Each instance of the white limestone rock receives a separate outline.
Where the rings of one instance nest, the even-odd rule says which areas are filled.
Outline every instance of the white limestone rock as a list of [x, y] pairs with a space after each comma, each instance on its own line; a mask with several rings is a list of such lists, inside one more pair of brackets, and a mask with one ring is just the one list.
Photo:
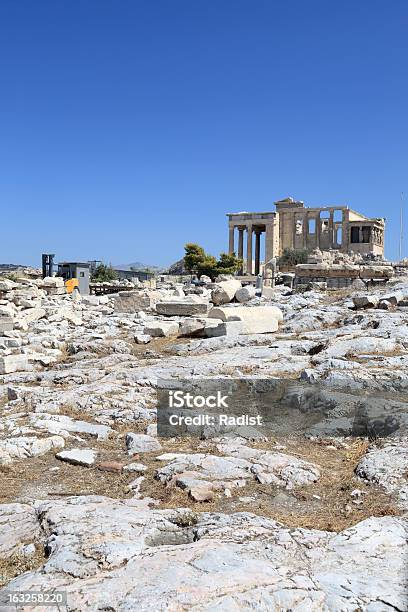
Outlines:
[[62, 317], [71, 323], [76, 326], [79, 326], [83, 324], [83, 320], [81, 314], [71, 309], [67, 308], [60, 311]]
[[202, 274], [200, 277], [200, 281], [208, 284], [212, 283], [212, 281], [210, 277], [206, 275]]
[[152, 339], [151, 335], [147, 334], [135, 334], [134, 338], [136, 343], [139, 344], [148, 344], [151, 340]]
[[102, 440], [106, 440], [113, 431], [109, 426], [93, 423], [86, 421], [77, 420], [65, 415], [45, 413], [35, 414], [30, 415], [30, 422], [33, 427], [44, 430], [52, 434], [62, 435], [64, 437], [68, 437], [68, 432], [73, 433], [84, 433]]
[[161, 445], [155, 437], [145, 434], [138, 434], [130, 432], [126, 435], [126, 445], [129, 455], [133, 455], [137, 453], [141, 453], [150, 452], [161, 450]]
[[0, 357], [0, 374], [8, 374], [21, 371], [25, 371], [29, 369], [29, 367], [27, 355], [23, 354], [11, 354]]
[[228, 303], [232, 301], [236, 293], [241, 287], [241, 282], [235, 279], [225, 280], [227, 281], [218, 282], [213, 289], [211, 293], [211, 300], [214, 305], [220, 305]]
[[334, 338], [325, 349], [318, 353], [313, 359], [313, 363], [318, 363], [323, 361], [328, 358], [336, 358], [357, 355], [369, 355], [393, 353], [398, 349], [399, 344], [394, 338], [385, 338], [369, 336], [356, 336], [354, 337]]
[[218, 318], [224, 321], [243, 321], [247, 318], [266, 317], [269, 319], [274, 318], [279, 322], [283, 322], [283, 314], [281, 310], [274, 306], [245, 307], [241, 306], [234, 306], [232, 307], [215, 307], [211, 309], [208, 316], [211, 318]]
[[207, 314], [209, 305], [207, 300], [199, 299], [192, 299], [196, 296], [189, 296], [189, 298], [174, 300], [159, 301], [156, 305], [156, 310], [158, 314], [169, 316], [190, 316], [205, 315]]
[[45, 277], [43, 280], [43, 287], [59, 288], [63, 288], [64, 286], [64, 279], [61, 277]]
[[39, 320], [46, 316], [46, 312], [44, 308], [40, 307], [35, 307], [33, 308], [24, 310], [20, 313], [19, 317], [15, 319], [15, 328], [20, 329], [27, 330], [29, 325], [34, 322]]
[[42, 455], [53, 449], [63, 448], [65, 444], [63, 437], [55, 435], [45, 438], [38, 438], [34, 436], [30, 436], [10, 437], [5, 440], [0, 441], [0, 464], [6, 465], [17, 459], [25, 459]]
[[130, 291], [122, 291], [113, 296], [115, 313], [135, 313], [141, 311], [152, 311], [158, 298], [158, 292], [151, 290], [134, 290]]
[[243, 303], [247, 302], [254, 298], [256, 294], [256, 292], [255, 288], [251, 285], [247, 285], [238, 289], [235, 294], [235, 298], [238, 302]]
[[408, 526], [406, 517], [372, 517], [340, 533], [303, 529], [290, 529], [275, 521], [249, 513], [224, 514], [204, 512], [194, 513], [187, 509], [150, 510], [143, 499], [115, 500], [99, 496], [89, 496], [38, 503], [36, 510], [48, 535], [46, 544], [49, 555], [43, 565], [12, 580], [8, 585], [10, 590], [59, 591], [62, 584], [67, 594], [68, 608], [87, 611], [110, 608], [146, 611], [167, 608], [195, 610], [329, 610], [335, 612], [405, 610], [407, 598], [406, 566]]
[[13, 319], [10, 314], [4, 313], [0, 313], [0, 335], [4, 332], [13, 330]]
[[355, 279], [354, 279], [351, 285], [351, 287], [353, 290], [360, 291], [364, 291], [367, 289], [366, 285], [362, 279], [358, 278], [357, 278]]
[[208, 316], [225, 322], [238, 321], [242, 322], [242, 334], [272, 333], [277, 331], [279, 324], [283, 319], [282, 311], [276, 307], [269, 306], [263, 307], [215, 307], [211, 309]]
[[12, 555], [22, 553], [25, 545], [41, 540], [41, 534], [40, 525], [34, 508], [26, 504], [14, 503], [0, 505], [0, 559], [7, 559]]
[[151, 423], [146, 427], [145, 432], [146, 434], [150, 436], [157, 437], [158, 433], [158, 430], [157, 423]]
[[19, 286], [18, 283], [6, 278], [1, 278], [0, 281], [0, 292], [7, 292], [11, 291]]
[[127, 472], [131, 472], [142, 473], [146, 471], [148, 467], [141, 463], [134, 462], [129, 464], [128, 464], [123, 467], [123, 471]]
[[99, 306], [101, 303], [101, 297], [107, 297], [107, 296], [87, 295], [83, 295], [81, 300], [82, 304], [89, 306]]
[[[278, 452], [264, 451], [253, 449], [234, 441], [223, 444], [218, 444], [218, 448], [225, 456], [198, 453], [194, 454], [175, 454], [170, 457], [170, 463], [156, 470], [155, 477], [162, 482], [168, 482], [176, 477], [176, 484], [182, 488], [188, 488], [185, 478], [189, 479], [209, 481], [213, 483], [212, 490], [245, 486], [246, 481], [254, 478], [263, 484], [272, 484], [290, 489], [317, 481], [321, 474], [316, 466], [292, 456]], [[158, 460], [168, 460], [168, 456], [162, 455]]]
[[127, 491], [132, 491], [133, 494], [138, 497], [140, 494], [140, 489], [142, 484], [145, 479], [145, 477], [143, 476], [139, 476], [126, 486]]
[[369, 308], [374, 308], [378, 305], [379, 301], [379, 297], [374, 294], [363, 294], [365, 295], [360, 295], [352, 297], [354, 306], [356, 309]]
[[377, 447], [373, 445], [360, 461], [356, 469], [356, 474], [361, 478], [367, 482], [380, 485], [386, 491], [391, 494], [395, 495], [402, 507], [408, 510], [408, 482], [407, 478], [408, 470], [408, 438], [400, 438], [396, 440], [387, 440], [383, 447]]
[[186, 319], [180, 323], [179, 334], [181, 336], [196, 336], [205, 329], [207, 319], [202, 319], [193, 318], [189, 319]]
[[145, 326], [143, 332], [144, 335], [148, 335], [152, 337], [164, 337], [177, 336], [179, 331], [179, 323], [175, 322], [159, 321], [153, 321]]
[[73, 465], [77, 465], [87, 467], [91, 467], [95, 462], [97, 454], [96, 450], [88, 449], [71, 449], [60, 452], [55, 455], [57, 459], [69, 463]]
[[218, 444], [218, 449], [235, 457], [246, 460], [252, 463], [251, 471], [260, 483], [274, 484], [280, 486], [291, 489], [297, 486], [303, 486], [317, 481], [320, 477], [320, 471], [314, 464], [305, 461], [293, 456], [279, 452], [259, 450], [237, 443], [233, 440], [230, 442]]
[[241, 334], [247, 334], [247, 328], [243, 322], [239, 321], [232, 321], [224, 322], [217, 319], [208, 319], [205, 323], [204, 329], [200, 335], [206, 338], [211, 338], [223, 336], [232, 337], [236, 337]]

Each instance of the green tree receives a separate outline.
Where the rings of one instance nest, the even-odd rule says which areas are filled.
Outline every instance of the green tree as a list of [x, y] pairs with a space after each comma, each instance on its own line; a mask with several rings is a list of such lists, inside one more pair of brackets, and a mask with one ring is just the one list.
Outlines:
[[226, 253], [221, 253], [217, 266], [218, 274], [233, 274], [238, 271], [239, 271], [242, 266], [242, 260], [236, 257], [234, 253], [230, 254]]
[[108, 282], [117, 279], [117, 274], [111, 265], [99, 264], [96, 268], [91, 278], [92, 282]]
[[207, 254], [201, 246], [193, 243], [189, 243], [185, 245], [185, 251], [184, 264], [186, 269], [193, 274], [203, 275], [204, 274], [208, 276], [213, 280], [220, 274], [233, 274], [239, 270], [242, 265], [242, 261], [233, 254], [221, 253], [219, 260], [217, 260], [214, 256]]
[[205, 259], [206, 255], [204, 249], [198, 245], [193, 243], [188, 243], [185, 245], [185, 249], [184, 264], [186, 269], [192, 274], [197, 273], [199, 265], [203, 263]]
[[215, 257], [211, 255], [205, 254], [203, 259], [198, 265], [197, 273], [200, 276], [204, 274], [212, 278], [212, 280], [214, 276], [214, 272], [217, 266], [217, 261]]

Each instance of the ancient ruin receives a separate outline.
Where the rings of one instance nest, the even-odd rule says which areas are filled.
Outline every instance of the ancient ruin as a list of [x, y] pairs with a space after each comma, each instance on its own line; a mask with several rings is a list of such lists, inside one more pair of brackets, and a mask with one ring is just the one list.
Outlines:
[[[369, 218], [345, 206], [305, 207], [303, 202], [289, 197], [275, 202], [276, 212], [240, 212], [227, 214], [229, 221], [229, 253], [235, 252], [243, 261], [243, 273], [259, 275], [262, 258], [265, 263], [281, 255], [284, 249], [304, 249], [311, 251], [317, 248], [323, 251], [334, 249], [345, 253], [370, 254], [384, 256], [384, 238], [385, 220], [381, 218]], [[264, 258], [261, 253], [263, 233], [264, 235]]]
[[[154, 288], [139, 282], [113, 294], [115, 280], [104, 295], [69, 293], [62, 277], [0, 276], [0, 607], [19, 591], [62, 593], [67, 603], [47, 610], [303, 610], [404, 610], [406, 601], [408, 425], [406, 394], [408, 386], [408, 284], [406, 275], [396, 276], [387, 264], [356, 263], [357, 256], [314, 250], [293, 289], [281, 284], [254, 287], [256, 281], [223, 275], [214, 282], [202, 275], [200, 286], [159, 276]], [[176, 388], [232, 389], [231, 409], [248, 418], [261, 414], [263, 422], [245, 422], [238, 432], [230, 426], [163, 434], [161, 395], [171, 383]], [[322, 279], [326, 273], [337, 275], [351, 269], [352, 287], [329, 293]], [[377, 275], [389, 282], [367, 287], [369, 279]]]

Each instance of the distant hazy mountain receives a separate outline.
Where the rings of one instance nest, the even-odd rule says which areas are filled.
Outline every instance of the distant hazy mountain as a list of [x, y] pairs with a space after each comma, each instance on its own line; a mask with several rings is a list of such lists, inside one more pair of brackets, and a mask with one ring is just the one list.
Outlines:
[[130, 270], [133, 268], [138, 271], [147, 270], [145, 269], [151, 270], [155, 272], [161, 272], [166, 270], [168, 268], [156, 266], [140, 262], [135, 262], [131, 263], [114, 265], [113, 268], [119, 270], [125, 270], [123, 271]]
[[20, 264], [0, 264], [0, 269], [5, 270], [16, 270], [18, 269], [27, 267], [27, 266]]
[[184, 258], [172, 264], [169, 268], [169, 273], [175, 275], [179, 275], [186, 274], [187, 272], [184, 265]]

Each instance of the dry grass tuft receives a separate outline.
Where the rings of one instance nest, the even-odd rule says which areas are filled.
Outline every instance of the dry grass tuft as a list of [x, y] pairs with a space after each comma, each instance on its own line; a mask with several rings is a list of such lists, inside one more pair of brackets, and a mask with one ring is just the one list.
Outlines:
[[25, 556], [21, 554], [15, 554], [7, 559], [0, 559], [0, 587], [6, 585], [9, 581], [25, 572], [34, 570], [41, 566], [45, 561], [46, 557], [42, 546], [36, 544], [36, 550], [34, 554], [30, 556]]

